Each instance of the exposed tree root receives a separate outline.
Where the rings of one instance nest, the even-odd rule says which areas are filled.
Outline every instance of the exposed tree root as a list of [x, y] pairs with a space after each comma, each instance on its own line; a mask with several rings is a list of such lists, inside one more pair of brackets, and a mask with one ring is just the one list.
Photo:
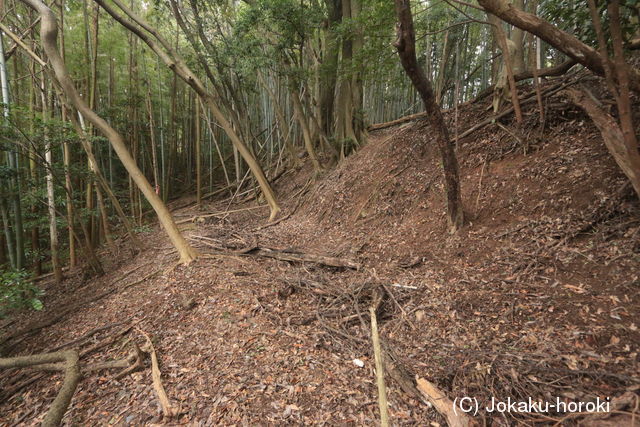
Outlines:
[[81, 378], [80, 368], [78, 363], [79, 357], [77, 352], [73, 350], [68, 350], [61, 352], [51, 353], [0, 359], [0, 368], [11, 368], [32, 367], [45, 364], [54, 364], [59, 363], [60, 370], [64, 370], [64, 380], [62, 386], [45, 417], [42, 426], [58, 426], [60, 423], [72, 398], [76, 388]]
[[[78, 385], [84, 374], [101, 370], [112, 369], [122, 369], [114, 378], [119, 379], [133, 372], [144, 368], [145, 355], [134, 341], [134, 350], [127, 358], [99, 363], [91, 365], [81, 366], [79, 361], [82, 356], [90, 353], [99, 347], [92, 347], [79, 353], [77, 350], [67, 350], [50, 353], [44, 353], [27, 356], [20, 356], [0, 359], [0, 369], [17, 368], [30, 368], [43, 371], [64, 371], [64, 381], [56, 397], [52, 403], [43, 421], [43, 426], [59, 426]], [[7, 397], [43, 377], [41, 372], [15, 387], [4, 396]], [[127, 331], [132, 327], [127, 327]]]

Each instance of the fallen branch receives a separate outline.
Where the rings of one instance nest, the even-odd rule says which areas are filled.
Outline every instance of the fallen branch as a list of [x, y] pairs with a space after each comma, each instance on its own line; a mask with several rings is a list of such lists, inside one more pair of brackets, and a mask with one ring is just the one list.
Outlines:
[[376, 374], [376, 378], [378, 390], [378, 402], [380, 414], [381, 426], [385, 427], [389, 426], [389, 422], [388, 405], [386, 393], [386, 387], [384, 377], [383, 357], [380, 344], [380, 340], [378, 331], [376, 314], [376, 310], [374, 306], [370, 307], [371, 331], [374, 354]]
[[276, 220], [263, 225], [255, 228], [253, 231], [259, 231], [276, 225], [286, 220], [291, 217], [292, 213], [283, 216]]
[[[477, 124], [468, 129], [459, 135], [459, 140], [486, 126], [514, 112], [514, 108], [510, 107], [502, 112]], [[580, 80], [573, 80], [568, 82], [556, 84], [544, 91], [541, 95], [548, 97], [564, 89], [569, 86], [578, 82]], [[521, 102], [521, 106], [537, 101], [534, 90], [526, 99]]]
[[636, 193], [640, 196], [640, 153], [636, 144], [629, 144], [625, 139], [623, 130], [619, 124], [611, 115], [598, 105], [597, 99], [585, 88], [579, 89], [567, 89], [566, 93], [573, 103], [585, 111], [599, 130], [602, 136], [605, 145], [619, 167], [632, 184]]
[[146, 338], [152, 362], [152, 373], [153, 385], [161, 405], [165, 419], [171, 418], [175, 414], [161, 380], [161, 374], [158, 363], [156, 352], [149, 335], [142, 330], [138, 329], [141, 334]]
[[208, 214], [203, 215], [199, 215], [189, 218], [181, 220], [176, 222], [176, 224], [180, 224], [197, 221], [207, 218], [211, 217], [215, 217], [226, 216], [231, 213], [235, 213], [253, 210], [262, 208], [269, 207], [268, 205], [258, 205], [260, 206], [255, 206], [244, 208], [238, 209], [219, 212]]
[[278, 250], [264, 247], [256, 247], [249, 250], [243, 250], [243, 253], [238, 253], [238, 255], [251, 255], [272, 258], [285, 261], [298, 262], [310, 262], [322, 265], [339, 268], [348, 268], [358, 270], [361, 268], [361, 264], [352, 260], [313, 254], [299, 252]]
[[449, 399], [445, 394], [434, 385], [425, 379], [416, 377], [417, 388], [423, 395], [435, 408], [438, 412], [446, 418], [447, 422], [450, 427], [467, 427], [476, 425], [475, 421], [465, 414], [461, 412], [457, 414], [454, 410], [454, 402]]

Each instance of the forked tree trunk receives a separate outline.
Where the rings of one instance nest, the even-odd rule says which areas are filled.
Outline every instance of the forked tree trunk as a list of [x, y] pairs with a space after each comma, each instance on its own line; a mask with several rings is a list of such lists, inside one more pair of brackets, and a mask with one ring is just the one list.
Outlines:
[[197, 252], [189, 245], [181, 234], [168, 209], [153, 189], [134, 161], [127, 149], [121, 135], [93, 111], [78, 94], [64, 63], [57, 50], [57, 24], [55, 14], [41, 0], [20, 0], [25, 4], [37, 11], [41, 17], [41, 41], [43, 48], [47, 55], [57, 79], [72, 103], [81, 113], [88, 120], [108, 138], [121, 161], [133, 179], [146, 197], [157, 214], [160, 222], [163, 226], [173, 244], [178, 251], [182, 262], [188, 263], [197, 257]]
[[461, 228], [464, 222], [464, 215], [460, 192], [458, 165], [453, 145], [451, 140], [439, 106], [436, 102], [431, 82], [427, 78], [417, 61], [415, 49], [415, 37], [412, 14], [410, 7], [410, 0], [395, 0], [395, 7], [398, 20], [396, 47], [398, 51], [402, 65], [422, 99], [432, 129], [435, 134], [436, 142], [440, 151], [443, 163], [449, 225], [452, 232]]

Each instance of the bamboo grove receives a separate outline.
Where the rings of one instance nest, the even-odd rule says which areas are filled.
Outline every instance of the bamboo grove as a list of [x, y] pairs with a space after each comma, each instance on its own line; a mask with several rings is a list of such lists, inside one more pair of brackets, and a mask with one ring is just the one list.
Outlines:
[[[101, 0], [5, 0], [0, 3], [3, 119], [0, 135], [0, 198], [1, 204], [0, 265], [6, 275], [22, 271], [34, 276], [52, 274], [59, 282], [66, 268], [83, 264], [92, 275], [104, 270], [96, 251], [102, 245], [136, 252], [154, 210], [185, 263], [198, 256], [181, 237], [165, 204], [185, 194], [194, 194], [198, 203], [211, 196], [254, 190], [260, 202], [268, 204], [273, 220], [281, 209], [270, 182], [282, 171], [308, 162], [319, 175], [366, 143], [368, 126], [424, 111], [427, 101], [409, 74], [395, 31], [396, 21], [411, 20], [416, 62], [430, 85], [434, 108], [450, 109], [492, 90], [495, 110], [513, 101], [513, 84], [540, 75], [562, 74], [577, 62], [597, 73], [603, 66], [587, 52], [577, 57], [561, 47], [566, 40], [526, 26], [519, 13], [536, 16], [582, 46], [597, 46], [597, 36], [590, 26], [575, 25], [591, 18], [582, 2], [566, 0], [516, 0], [507, 11], [501, 1], [480, 1], [478, 5], [457, 1], [413, 1], [413, 14], [405, 14], [408, 2], [372, 0], [249, 0], [241, 1], [162, 0], [148, 1]], [[619, 22], [624, 45], [637, 48], [638, 8], [631, 3], [622, 5]], [[610, 17], [606, 4], [594, 4], [595, 16]], [[630, 70], [631, 87], [637, 84], [637, 71]], [[130, 235], [125, 246], [117, 239]]]

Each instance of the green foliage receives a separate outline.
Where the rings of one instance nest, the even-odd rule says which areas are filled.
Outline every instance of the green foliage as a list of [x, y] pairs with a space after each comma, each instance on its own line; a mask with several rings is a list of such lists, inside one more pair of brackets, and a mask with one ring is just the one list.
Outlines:
[[151, 226], [147, 224], [142, 224], [144, 225], [135, 226], [132, 230], [136, 233], [151, 233], [153, 230]]
[[44, 307], [40, 297], [45, 293], [28, 280], [28, 273], [23, 270], [19, 271], [5, 271], [0, 274], [0, 316], [4, 316], [9, 310], [26, 309], [40, 310]]
[[[597, 46], [597, 39], [587, 2], [583, 0], [553, 0], [541, 2], [539, 15], [561, 29], [572, 34], [584, 42], [593, 46]], [[622, 0], [620, 12], [621, 14], [621, 29], [625, 40], [629, 40], [633, 36], [637, 30], [637, 18], [634, 23], [633, 16], [639, 14], [637, 9], [640, 4], [640, 0]], [[602, 2], [596, 2], [605, 35], [605, 39], [610, 40], [608, 36], [609, 30], [609, 26], [607, 8], [607, 1]]]

